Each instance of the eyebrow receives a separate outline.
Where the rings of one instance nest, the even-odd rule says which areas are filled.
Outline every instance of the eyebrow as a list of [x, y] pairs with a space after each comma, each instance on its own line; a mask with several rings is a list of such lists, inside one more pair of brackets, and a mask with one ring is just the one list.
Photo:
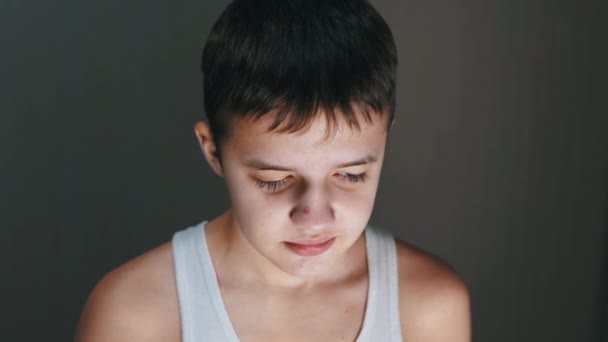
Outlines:
[[[251, 159], [245, 162], [245, 166], [259, 170], [263, 171], [266, 170], [289, 171], [294, 171], [293, 169], [287, 168], [282, 166], [274, 165], [262, 160], [256, 159]], [[334, 168], [342, 168], [361, 165], [376, 163], [377, 159], [374, 155], [368, 155], [363, 158], [357, 160], [344, 163], [338, 165]]]

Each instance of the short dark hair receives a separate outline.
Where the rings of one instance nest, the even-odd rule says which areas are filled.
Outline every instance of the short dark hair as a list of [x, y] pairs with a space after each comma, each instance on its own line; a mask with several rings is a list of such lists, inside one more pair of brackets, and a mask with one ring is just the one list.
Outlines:
[[360, 128], [355, 108], [359, 108], [365, 120], [371, 122], [373, 113], [389, 114], [388, 126], [393, 120], [395, 104], [395, 78], [397, 63], [397, 53], [390, 27], [366, 0], [235, 0], [229, 4], [213, 27], [203, 50], [202, 63], [204, 99], [205, 110], [217, 147], [229, 133], [231, 120], [235, 118], [250, 118], [256, 120], [270, 112], [277, 113], [270, 131], [292, 133], [307, 128], [320, 111], [324, 112], [330, 127], [335, 127], [340, 117], [352, 128]]

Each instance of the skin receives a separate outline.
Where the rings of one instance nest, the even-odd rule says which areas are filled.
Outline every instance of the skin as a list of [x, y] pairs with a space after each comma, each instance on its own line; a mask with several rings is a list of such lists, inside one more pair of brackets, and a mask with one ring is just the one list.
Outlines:
[[[368, 284], [364, 236], [363, 232], [371, 214], [381, 171], [387, 137], [385, 117], [378, 115], [371, 124], [361, 120], [360, 132], [341, 124], [335, 135], [328, 137], [326, 123], [321, 114], [306, 131], [290, 134], [267, 132], [271, 117], [257, 121], [239, 120], [233, 123], [232, 134], [224, 142], [219, 156], [208, 126], [201, 122], [194, 127], [203, 153], [213, 170], [225, 180], [232, 206], [226, 213], [208, 223], [205, 232], [225, 304], [234, 328], [242, 341], [310, 341], [355, 340], [362, 325]], [[180, 341], [180, 320], [170, 242], [166, 243], [116, 269], [102, 279], [91, 294], [81, 317], [76, 340], [82, 342], [113, 341]], [[470, 341], [470, 314], [468, 292], [458, 275], [434, 257], [403, 242], [397, 241], [400, 313], [404, 341]], [[329, 240], [334, 242], [323, 254], [302, 257], [289, 248], [290, 243], [309, 243]]]

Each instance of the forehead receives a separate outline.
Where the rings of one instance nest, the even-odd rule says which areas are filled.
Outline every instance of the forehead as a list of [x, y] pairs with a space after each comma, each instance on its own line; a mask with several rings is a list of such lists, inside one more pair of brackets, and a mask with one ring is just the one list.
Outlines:
[[359, 128], [353, 128], [343, 121], [336, 122], [335, 127], [330, 125], [322, 114], [316, 117], [307, 128], [294, 133], [288, 133], [271, 131], [270, 127], [274, 121], [272, 116], [261, 118], [257, 120], [245, 119], [236, 119], [231, 126], [232, 133], [225, 142], [223, 147], [224, 151], [247, 157], [258, 157], [264, 159], [281, 160], [304, 159], [308, 157], [315, 157], [324, 156], [328, 158], [341, 157], [348, 159], [373, 154], [378, 155], [383, 152], [388, 132], [387, 133], [386, 115], [373, 115], [370, 123], [363, 119], [359, 120]]

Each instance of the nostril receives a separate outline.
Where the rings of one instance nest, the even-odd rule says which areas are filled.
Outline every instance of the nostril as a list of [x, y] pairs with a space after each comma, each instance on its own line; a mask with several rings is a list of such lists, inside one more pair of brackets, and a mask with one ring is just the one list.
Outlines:
[[293, 218], [297, 215], [301, 215], [299, 216], [305, 215], [309, 215], [311, 211], [309, 207], [308, 206], [301, 208], [297, 208], [297, 207], [291, 210], [289, 214], [290, 217]]

